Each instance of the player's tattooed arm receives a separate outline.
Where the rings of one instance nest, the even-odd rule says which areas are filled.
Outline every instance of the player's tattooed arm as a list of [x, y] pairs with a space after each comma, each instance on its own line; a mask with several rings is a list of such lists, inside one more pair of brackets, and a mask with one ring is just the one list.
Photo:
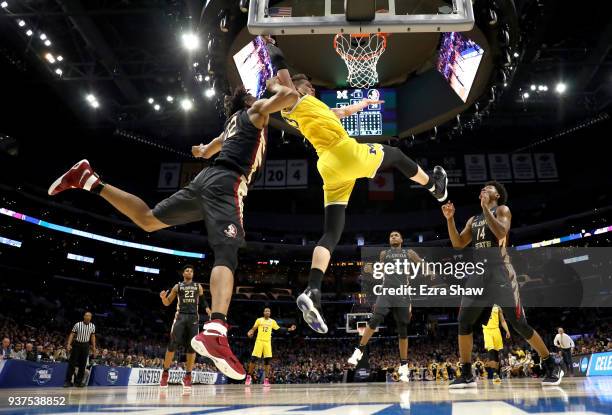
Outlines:
[[168, 306], [173, 302], [177, 295], [178, 289], [178, 285], [175, 285], [170, 292], [168, 296], [168, 291], [164, 290], [160, 292], [160, 297], [162, 301], [162, 303], [166, 306]]
[[504, 239], [507, 235], [510, 229], [511, 223], [511, 216], [510, 209], [506, 206], [502, 205], [497, 207], [495, 214], [487, 207], [483, 209], [483, 213], [486, 220], [488, 226], [498, 240]]
[[361, 102], [354, 104], [338, 108], [331, 108], [331, 111], [340, 119], [350, 116], [356, 113], [361, 111], [370, 105], [381, 104], [385, 102], [381, 100], [363, 99]]

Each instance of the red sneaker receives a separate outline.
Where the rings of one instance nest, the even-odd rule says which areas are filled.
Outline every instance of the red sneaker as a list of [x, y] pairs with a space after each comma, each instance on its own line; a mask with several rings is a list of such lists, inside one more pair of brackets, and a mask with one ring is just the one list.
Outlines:
[[217, 319], [205, 323], [202, 331], [191, 340], [191, 346], [200, 355], [210, 358], [214, 363], [219, 371], [231, 378], [237, 380], [245, 379], [246, 373], [244, 368], [231, 350], [227, 338], [227, 323]]
[[159, 383], [160, 388], [167, 388], [168, 386], [169, 372], [167, 371], [163, 371], [162, 374], [160, 381], [160, 385]]
[[69, 170], [65, 174], [60, 177], [49, 187], [48, 192], [49, 195], [55, 195], [63, 191], [70, 189], [79, 189], [90, 190], [99, 184], [100, 180], [98, 175], [94, 172], [86, 158], [77, 163]]
[[246, 386], [250, 386], [252, 382], [252, 379], [250, 375], [247, 375], [246, 378], [245, 384]]
[[191, 389], [192, 385], [192, 381], [191, 374], [186, 374], [183, 378], [182, 380], [182, 384], [185, 389]]

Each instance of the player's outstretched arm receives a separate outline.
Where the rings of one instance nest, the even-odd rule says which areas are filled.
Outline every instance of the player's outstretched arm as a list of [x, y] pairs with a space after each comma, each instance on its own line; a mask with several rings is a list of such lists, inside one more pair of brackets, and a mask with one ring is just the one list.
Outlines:
[[280, 84], [277, 78], [274, 78], [268, 81], [268, 90], [274, 94], [271, 98], [257, 100], [249, 109], [248, 113], [252, 123], [259, 128], [263, 128], [266, 121], [266, 117], [273, 113], [280, 111], [285, 108], [293, 106], [297, 101], [299, 97], [297, 92]]
[[194, 157], [208, 159], [219, 152], [221, 150], [225, 137], [224, 133], [223, 133], [217, 137], [207, 144], [201, 144], [196, 146], [192, 146], [192, 153]]
[[339, 108], [331, 108], [331, 111], [340, 119], [350, 116], [356, 113], [361, 111], [366, 108], [370, 105], [378, 104], [382, 104], [385, 102], [381, 100], [363, 99], [361, 102]]
[[274, 40], [269, 36], [263, 36], [263, 38], [266, 42], [267, 46], [270, 56], [272, 64], [277, 70], [277, 76], [281, 85], [289, 88], [295, 91], [297, 91], [293, 83], [286, 63], [285, 58], [280, 48], [277, 47]]
[[510, 209], [506, 206], [503, 205], [498, 207], [494, 215], [487, 206], [488, 196], [484, 196], [481, 200], [481, 204], [483, 208], [483, 214], [488, 226], [498, 240], [504, 239], [510, 230], [511, 222], [511, 216]]
[[260, 320], [256, 320], [253, 327], [248, 331], [247, 335], [250, 339], [254, 334], [257, 329], [258, 331], [259, 321]]

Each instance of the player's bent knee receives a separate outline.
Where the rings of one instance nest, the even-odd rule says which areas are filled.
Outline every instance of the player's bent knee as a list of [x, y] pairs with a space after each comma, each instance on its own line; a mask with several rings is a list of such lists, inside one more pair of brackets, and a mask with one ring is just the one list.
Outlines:
[[469, 335], [473, 334], [473, 326], [474, 325], [469, 322], [462, 322], [460, 319], [459, 323], [459, 327], [458, 331], [459, 335]]

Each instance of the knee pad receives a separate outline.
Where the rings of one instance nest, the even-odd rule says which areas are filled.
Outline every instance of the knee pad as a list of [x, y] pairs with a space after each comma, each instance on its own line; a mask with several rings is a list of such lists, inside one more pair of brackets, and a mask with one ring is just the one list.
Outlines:
[[220, 244], [212, 246], [215, 258], [213, 266], [226, 266], [234, 273], [237, 267], [238, 263], [238, 246], [233, 244]]
[[374, 330], [384, 321], [384, 317], [383, 315], [378, 313], [374, 313], [373, 315], [367, 323], [368, 327]]
[[265, 359], [264, 357], [264, 365], [268, 365], [268, 367], [271, 363], [271, 359], [270, 357], [266, 357]]

